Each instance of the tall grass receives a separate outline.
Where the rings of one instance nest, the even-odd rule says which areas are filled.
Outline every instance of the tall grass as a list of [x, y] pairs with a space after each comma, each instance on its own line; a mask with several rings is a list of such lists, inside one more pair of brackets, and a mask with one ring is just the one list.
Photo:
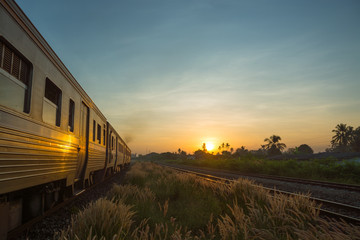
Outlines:
[[[106, 198], [92, 204], [78, 215], [74, 217], [71, 225], [67, 231], [63, 231], [60, 239], [110, 239], [268, 239], [360, 239], [360, 228], [341, 222], [321, 220], [315, 203], [309, 200], [307, 195], [290, 197], [279, 194], [271, 196], [268, 191], [248, 180], [239, 180], [231, 184], [215, 183], [206, 181], [193, 176], [166, 169], [150, 163], [136, 163], [127, 174], [125, 185], [115, 185]], [[118, 211], [122, 211], [121, 215]]]
[[95, 202], [91, 203], [82, 211], [72, 218], [70, 227], [61, 233], [58, 239], [69, 239], [67, 240], [76, 239], [96, 239], [96, 236], [101, 236], [101, 239], [125, 239], [133, 222], [132, 218], [134, 214], [129, 205], [126, 205], [119, 201], [109, 201], [105, 199], [100, 199]]

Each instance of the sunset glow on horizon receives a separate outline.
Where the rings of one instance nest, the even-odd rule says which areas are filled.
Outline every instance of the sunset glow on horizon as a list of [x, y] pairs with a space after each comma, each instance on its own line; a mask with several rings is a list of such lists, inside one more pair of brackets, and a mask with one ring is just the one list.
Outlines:
[[205, 142], [207, 151], [210, 151], [214, 150], [214, 146], [215, 147], [213, 143], [211, 142]]
[[189, 154], [201, 148], [206, 142], [207, 151], [216, 153], [221, 143], [227, 143], [235, 150], [242, 146], [251, 150], [258, 150], [270, 135], [279, 135], [288, 148], [308, 143], [316, 152], [323, 151], [330, 146], [332, 131], [337, 124], [344, 123], [354, 127], [360, 126], [360, 27], [360, 1], [347, 0], [291, 1], [282, 0], [268, 1], [261, 0], [225, 1], [202, 0], [196, 1], [132, 0], [99, 2], [91, 0], [70, 2], [41, 0], [37, 1], [16, 1], [98, 107], [128, 144], [133, 153], [142, 154], [153, 152], [177, 152], [179, 148]]

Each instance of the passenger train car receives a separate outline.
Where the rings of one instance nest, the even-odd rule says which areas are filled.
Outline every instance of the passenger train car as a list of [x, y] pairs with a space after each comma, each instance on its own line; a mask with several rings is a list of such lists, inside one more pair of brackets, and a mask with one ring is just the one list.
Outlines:
[[33, 217], [41, 214], [65, 197], [76, 193], [76, 191], [103, 179], [107, 175], [117, 172], [130, 162], [131, 151], [124, 141], [76, 80], [38, 31], [13, 0], [0, 0], [0, 239], [6, 238], [6, 233], [15, 228]]

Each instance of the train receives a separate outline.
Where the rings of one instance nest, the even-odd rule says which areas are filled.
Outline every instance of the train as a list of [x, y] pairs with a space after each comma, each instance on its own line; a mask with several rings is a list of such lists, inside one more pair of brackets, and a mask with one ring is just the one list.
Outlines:
[[108, 176], [120, 171], [130, 164], [131, 156], [131, 150], [112, 125], [108, 122], [106, 118], [22, 10], [13, 0], [0, 0], [0, 239], [6, 239], [8, 232], [35, 217], [40, 215], [61, 201], [76, 194], [92, 184], [103, 181]]

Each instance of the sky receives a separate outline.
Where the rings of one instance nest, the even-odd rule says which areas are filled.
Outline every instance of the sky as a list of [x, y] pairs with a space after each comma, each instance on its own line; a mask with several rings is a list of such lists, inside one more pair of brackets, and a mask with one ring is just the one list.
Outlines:
[[219, 146], [223, 141], [235, 149], [241, 146], [255, 150], [260, 148], [265, 139], [274, 134], [279, 135], [288, 148], [308, 143], [317, 153], [329, 147], [334, 127], [341, 122], [356, 127], [360, 126], [360, 1], [354, 0], [271, 0], [137, 0], [79, 1], [17, 0], [18, 4], [113, 126], [126, 141], [133, 153], [142, 154], [153, 152], [175, 152], [180, 148], [191, 154], [205, 143]]

